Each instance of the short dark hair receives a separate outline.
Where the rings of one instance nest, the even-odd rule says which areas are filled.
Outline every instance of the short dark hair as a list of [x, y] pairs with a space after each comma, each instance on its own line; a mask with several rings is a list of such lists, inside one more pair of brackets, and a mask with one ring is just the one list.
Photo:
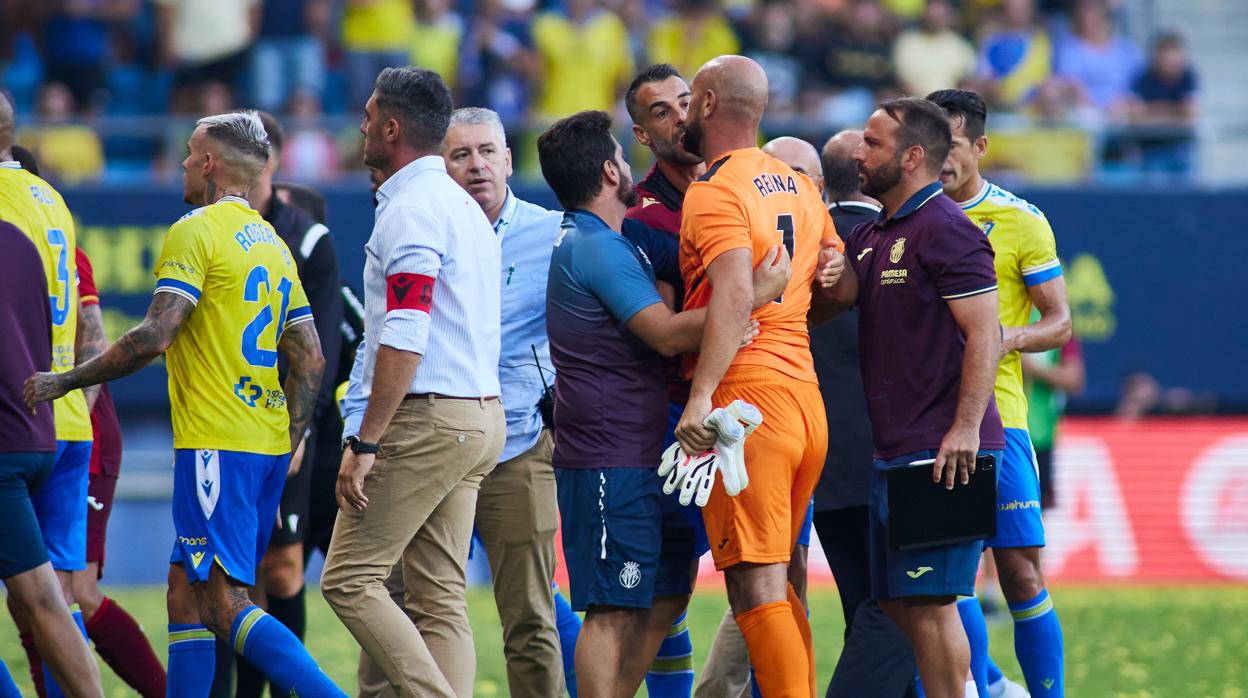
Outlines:
[[860, 189], [858, 164], [851, 155], [843, 155], [839, 152], [832, 152], [826, 149], [821, 154], [821, 162], [825, 185], [825, 196], [829, 202], [843, 201], [859, 193]]
[[616, 144], [611, 130], [611, 116], [603, 111], [582, 111], [557, 122], [539, 136], [537, 145], [541, 169], [544, 177], [565, 210], [582, 207], [599, 194], [603, 186], [603, 173], [602, 166], [605, 161], [614, 161]]
[[961, 118], [965, 135], [972, 142], [985, 135], [987, 112], [986, 103], [978, 93], [970, 90], [944, 89], [930, 93], [926, 99], [934, 103], [942, 109], [950, 119]]
[[281, 151], [284, 145], [284, 130], [279, 121], [270, 113], [263, 111], [256, 112], [260, 118], [268, 137], [270, 145], [272, 150]]
[[648, 67], [636, 76], [630, 85], [625, 96], [625, 106], [634, 123], [636, 124], [643, 113], [642, 106], [637, 103], [637, 92], [643, 85], [655, 82], [661, 82], [673, 77], [682, 77], [678, 70], [672, 65], [667, 63], [658, 63]]
[[930, 170], [939, 172], [952, 146], [952, 137], [949, 121], [943, 110], [934, 103], [925, 99], [914, 97], [905, 97], [886, 101], [880, 104], [880, 108], [900, 124], [897, 147], [898, 151], [904, 150], [916, 145], [921, 146], [925, 153], [925, 162]]
[[379, 111], [399, 121], [406, 142], [412, 147], [424, 151], [438, 151], [448, 128], [453, 106], [450, 92], [438, 72], [410, 67], [384, 68], [377, 77], [374, 88]]

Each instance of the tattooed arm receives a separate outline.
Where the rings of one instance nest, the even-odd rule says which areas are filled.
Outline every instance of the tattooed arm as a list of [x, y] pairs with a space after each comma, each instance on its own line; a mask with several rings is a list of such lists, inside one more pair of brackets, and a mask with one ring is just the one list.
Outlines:
[[325, 364], [314, 322], [305, 321], [286, 328], [282, 333], [278, 348], [290, 363], [284, 388], [289, 416], [289, 431], [292, 455], [301, 441], [315, 408]]
[[58, 398], [72, 390], [113, 380], [134, 373], [166, 350], [174, 340], [180, 328], [196, 306], [184, 297], [171, 293], [156, 293], [142, 322], [124, 335], [99, 356], [80, 364], [66, 373], [37, 373], [26, 380], [24, 394], [27, 406], [31, 408], [37, 403]]
[[[100, 355], [108, 348], [108, 341], [104, 329], [101, 310], [98, 304], [80, 304], [78, 313], [77, 328], [75, 340], [75, 354], [76, 364], [83, 364]], [[87, 403], [88, 413], [92, 411], [99, 394], [99, 386], [92, 385], [83, 388]]]

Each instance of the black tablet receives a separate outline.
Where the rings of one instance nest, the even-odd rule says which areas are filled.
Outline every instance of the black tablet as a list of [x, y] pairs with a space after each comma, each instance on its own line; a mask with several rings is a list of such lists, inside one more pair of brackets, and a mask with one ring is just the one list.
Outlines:
[[910, 550], [991, 538], [996, 535], [997, 474], [994, 455], [985, 454], [977, 457], [976, 469], [966, 486], [958, 482], [952, 490], [947, 490], [942, 482], [932, 482], [932, 467], [934, 460], [928, 459], [893, 468], [888, 473], [888, 511], [889, 545], [894, 550]]

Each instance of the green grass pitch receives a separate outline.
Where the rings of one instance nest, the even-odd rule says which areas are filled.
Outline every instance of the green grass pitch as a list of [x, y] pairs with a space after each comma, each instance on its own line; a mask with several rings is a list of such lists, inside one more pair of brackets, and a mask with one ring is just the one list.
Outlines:
[[[1066, 642], [1068, 695], [1074, 698], [1244, 698], [1248, 692], [1248, 586], [1146, 588], [1134, 586], [1058, 587], [1052, 592], [1062, 618]], [[309, 647], [318, 661], [341, 686], [353, 692], [357, 650], [354, 641], [317, 594], [309, 594]], [[476, 695], [486, 697], [507, 695], [501, 640], [493, 599], [488, 589], [471, 589], [469, 602], [478, 658]], [[815, 587], [810, 596], [820, 690], [830, 678], [841, 644], [842, 625], [839, 600], [833, 587]], [[165, 643], [164, 590], [149, 587], [105, 589], [140, 621], [163, 660]], [[701, 667], [715, 627], [727, 605], [721, 589], [708, 586], [694, 596], [689, 619], [695, 650], [695, 667]], [[0, 653], [26, 696], [33, 696], [24, 655], [10, 621], [0, 637]], [[1012, 626], [1006, 622], [990, 625], [992, 654], [1009, 677], [1023, 680], [1012, 652]], [[101, 663], [107, 697], [131, 696], [131, 692]]]

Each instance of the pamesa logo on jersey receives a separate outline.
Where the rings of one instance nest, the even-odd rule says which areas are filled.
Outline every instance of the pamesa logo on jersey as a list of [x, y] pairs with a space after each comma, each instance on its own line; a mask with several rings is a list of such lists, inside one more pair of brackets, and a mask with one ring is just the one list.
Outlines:
[[641, 582], [641, 575], [639, 563], [632, 561], [627, 561], [624, 565], [619, 575], [619, 581], [622, 586], [627, 589], [635, 588]]

